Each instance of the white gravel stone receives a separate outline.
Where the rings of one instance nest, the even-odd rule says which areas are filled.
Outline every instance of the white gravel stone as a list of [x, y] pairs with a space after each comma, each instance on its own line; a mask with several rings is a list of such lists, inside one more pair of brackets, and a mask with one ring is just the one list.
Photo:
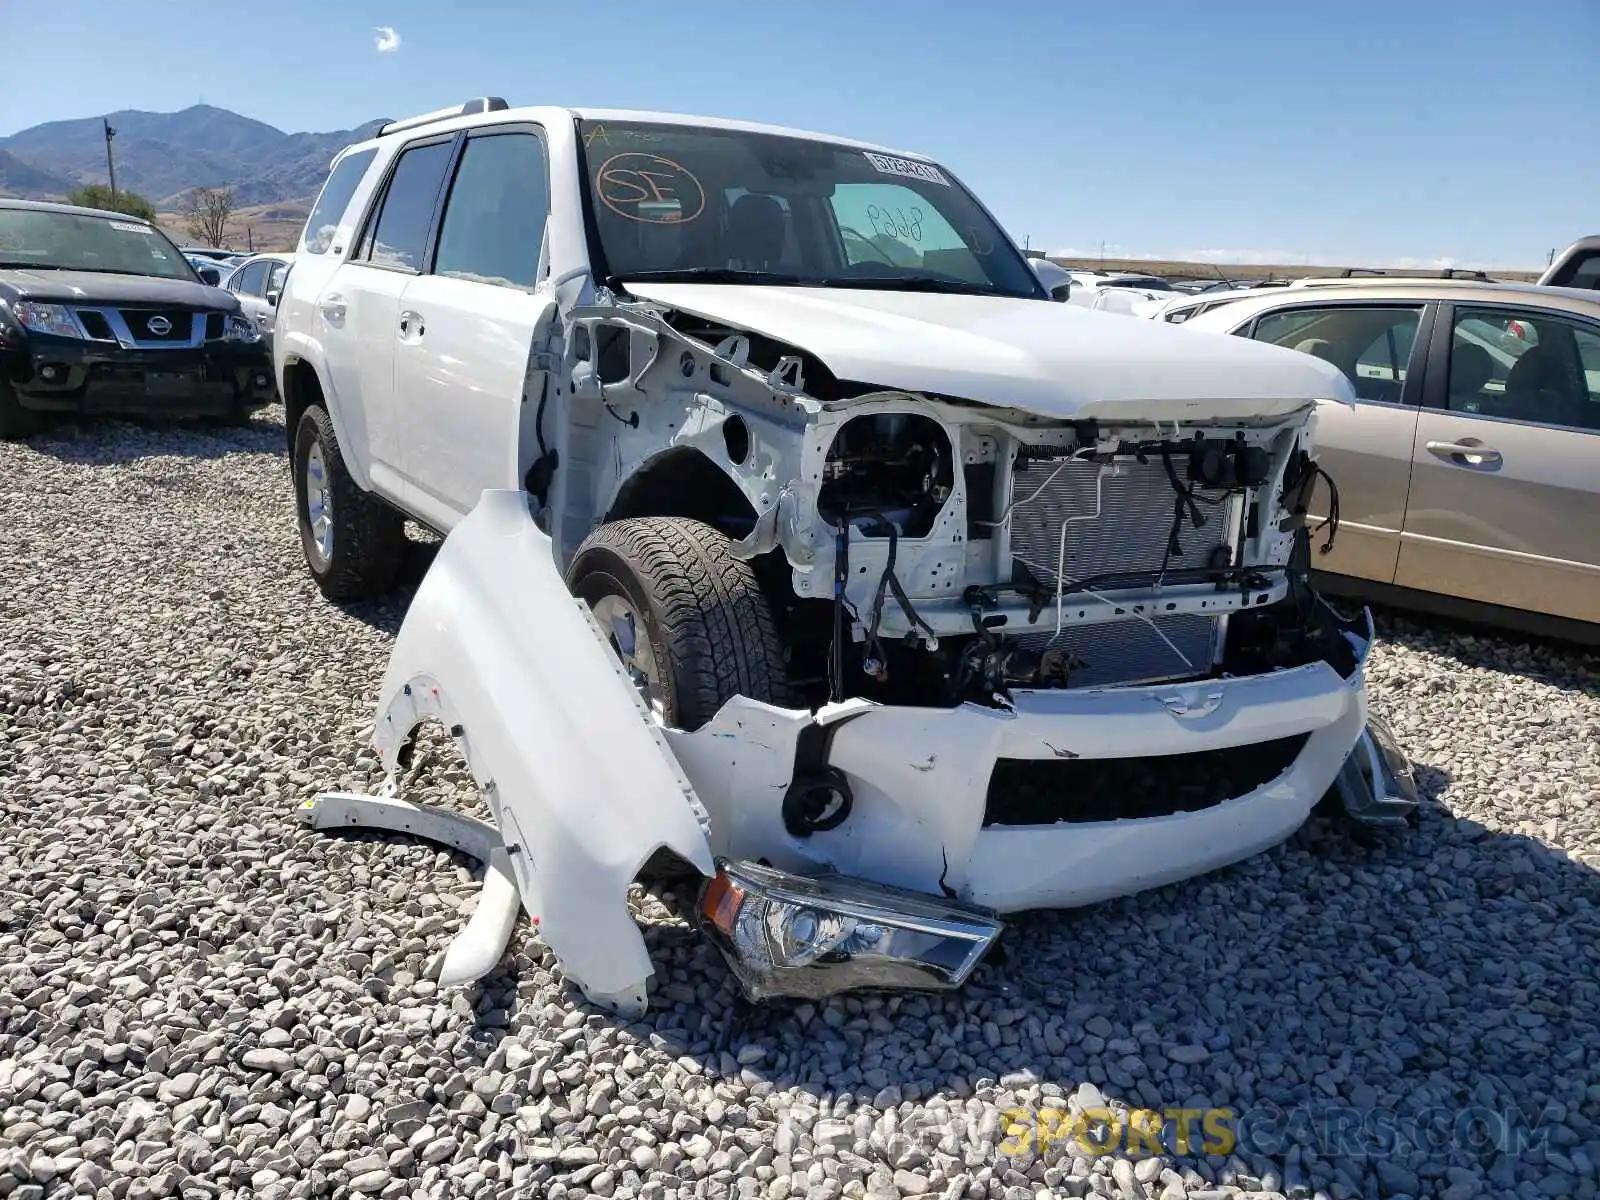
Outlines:
[[[102, 423], [0, 448], [0, 1070], [0, 1198], [47, 1200], [76, 1193], [122, 1200], [295, 1200], [314, 1195], [505, 1197], [591, 1193], [650, 1200], [692, 1196], [1194, 1197], [1257, 1193], [1318, 1197], [1519, 1195], [1600, 1198], [1600, 981], [1600, 658], [1572, 649], [1384, 614], [1368, 674], [1372, 700], [1419, 763], [1427, 801], [1418, 830], [1363, 846], [1321, 817], [1283, 846], [1223, 872], [1082, 912], [1015, 918], [1005, 961], [984, 966], [963, 993], [749, 1007], [682, 917], [690, 892], [633, 898], [658, 970], [651, 1013], [628, 1025], [584, 1005], [525, 926], [501, 969], [469, 991], [434, 987], [444, 949], [476, 899], [475, 863], [410, 838], [314, 834], [296, 821], [295, 806], [324, 788], [369, 789], [380, 777], [367, 741], [373, 700], [406, 599], [340, 608], [321, 600], [299, 561], [278, 408], [239, 430]], [[1404, 1121], [1431, 1110], [1549, 1111], [1541, 1148], [1503, 1155], [1453, 1144], [1384, 1156], [1346, 1155], [1301, 1135], [1226, 1155], [1091, 1156], [1069, 1137], [1003, 1158], [1002, 1111], [1267, 1106], [1316, 1114], [1354, 1108]], [[423, 738], [410, 788], [420, 798], [481, 813], [467, 773], [444, 738]]]

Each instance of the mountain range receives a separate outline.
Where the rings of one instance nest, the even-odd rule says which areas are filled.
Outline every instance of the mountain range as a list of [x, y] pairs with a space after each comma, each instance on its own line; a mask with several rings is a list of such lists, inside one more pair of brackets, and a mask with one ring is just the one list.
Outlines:
[[[173, 114], [126, 110], [106, 116], [116, 133], [113, 143], [118, 186], [139, 193], [160, 208], [175, 208], [182, 194], [196, 187], [230, 187], [239, 206], [304, 200], [316, 192], [327, 175], [330, 160], [344, 146], [369, 137], [386, 118], [376, 119], [354, 129], [322, 133], [286, 133], [265, 123], [211, 105], [196, 105]], [[85, 183], [106, 183], [106, 159], [102, 117], [50, 121], [0, 139], [0, 194], [38, 199], [59, 198]]]

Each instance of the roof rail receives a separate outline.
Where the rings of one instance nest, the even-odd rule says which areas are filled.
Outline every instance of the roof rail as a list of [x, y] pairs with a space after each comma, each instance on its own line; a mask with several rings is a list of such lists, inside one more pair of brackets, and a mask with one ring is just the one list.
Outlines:
[[1439, 275], [1440, 279], [1467, 279], [1484, 282], [1496, 282], [1483, 271], [1458, 268], [1444, 268]]
[[1343, 269], [1339, 274], [1338, 278], [1353, 278], [1359, 276], [1383, 276], [1389, 273], [1383, 270], [1351, 267]]
[[451, 106], [404, 119], [387, 123], [378, 130], [377, 137], [434, 123], [445, 119], [488, 112], [502, 111], [509, 107], [503, 97], [487, 96], [472, 99], [460, 105]]

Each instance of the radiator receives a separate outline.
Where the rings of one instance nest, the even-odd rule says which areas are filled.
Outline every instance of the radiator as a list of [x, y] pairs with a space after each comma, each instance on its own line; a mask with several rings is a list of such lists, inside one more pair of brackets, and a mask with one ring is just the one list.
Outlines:
[[1064, 627], [1058, 637], [1053, 629], [1019, 636], [1014, 640], [1023, 648], [1034, 653], [1057, 651], [1072, 655], [1065, 685], [1069, 688], [1143, 683], [1203, 675], [1212, 668], [1220, 627], [1220, 618], [1202, 614], [1164, 614], [1151, 617], [1149, 623], [1136, 618]]
[[[1200, 614], [1159, 614], [1147, 621], [1131, 618], [1063, 628], [1058, 638], [1052, 631], [1019, 637], [1021, 646], [1038, 653], [1048, 649], [1069, 653], [1080, 665], [1068, 672], [1067, 687], [1140, 683], [1203, 674], [1212, 667], [1221, 626], [1219, 618]], [[1153, 456], [1147, 463], [1123, 462], [1099, 484], [1100, 517], [1067, 524], [1062, 573], [1069, 582], [1107, 573], [1157, 571], [1162, 567], [1173, 525], [1176, 496], [1161, 459]], [[1090, 517], [1096, 510], [1098, 463], [1054, 459], [1028, 463], [1015, 472], [1012, 500], [1025, 502], [1011, 514], [1010, 553], [1036, 582], [1055, 588], [1063, 524], [1071, 517]], [[1226, 493], [1202, 489], [1194, 494], [1204, 525], [1195, 529], [1186, 509], [1177, 536], [1182, 553], [1166, 559], [1171, 569], [1207, 566], [1214, 551], [1228, 542]], [[1187, 478], [1187, 456], [1172, 457], [1179, 479]], [[1098, 606], [1082, 595], [1073, 609]], [[1042, 618], [1053, 620], [1053, 605]]]
[[[1152, 457], [1147, 463], [1121, 462], [1100, 486], [1100, 517], [1067, 524], [1063, 575], [1070, 581], [1112, 572], [1154, 571], [1161, 568], [1172, 528], [1176, 497], [1160, 458]], [[1054, 589], [1062, 526], [1071, 517], [1089, 517], [1096, 512], [1096, 489], [1100, 466], [1092, 462], [1059, 459], [1029, 462], [1015, 471], [1012, 493], [1012, 508], [1010, 542], [1012, 557], [1025, 565], [1031, 578]], [[1177, 535], [1182, 553], [1168, 559], [1170, 568], [1206, 567], [1214, 550], [1227, 542], [1225, 492], [1196, 490], [1197, 506], [1206, 524], [1196, 530], [1186, 512]], [[1173, 456], [1173, 466], [1181, 480], [1187, 475], [1187, 456]]]

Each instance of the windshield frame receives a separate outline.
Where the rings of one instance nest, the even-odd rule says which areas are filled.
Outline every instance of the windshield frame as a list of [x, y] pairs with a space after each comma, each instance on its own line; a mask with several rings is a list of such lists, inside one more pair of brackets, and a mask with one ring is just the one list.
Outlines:
[[[0, 207], [0, 222], [4, 222], [6, 213], [21, 213], [70, 222], [97, 221], [135, 225], [149, 232], [139, 235], [156, 238], [166, 251], [168, 265], [181, 264], [183, 274], [170, 274], [45, 261], [37, 262], [8, 258], [6, 249], [0, 248], [0, 262], [8, 264], [7, 269], [113, 274], [131, 278], [144, 278], [195, 283], [202, 283], [190, 260], [158, 225], [130, 215], [89, 210], [26, 207], [7, 205]], [[118, 230], [119, 236], [135, 236]]]
[[[1005, 254], [1015, 260], [1019, 276], [1031, 290], [1024, 292], [977, 284], [951, 285], [952, 294], [1048, 302], [1052, 300], [1016, 243], [979, 197], [946, 166], [931, 163], [990, 225], [996, 240], [995, 254]], [[584, 235], [591, 275], [596, 284], [623, 289], [631, 273], [612, 271], [596, 218], [595, 201], [587, 148], [584, 144], [584, 126], [591, 118], [580, 115], [574, 117], [573, 130]], [[798, 283], [784, 271], [754, 272], [753, 277], [739, 284], [753, 286], [780, 286], [911, 292], [927, 292], [932, 290], [922, 285], [936, 276], [866, 277], [833, 280], [825, 277]], [[754, 130], [686, 120], [636, 118], [614, 124], [724, 133], [754, 137], [785, 137], [849, 151], [893, 153], [821, 137], [809, 137], [796, 131]], [[686, 268], [682, 282], [696, 282]], [[762, 273], [774, 276], [770, 283], [759, 278]]]

